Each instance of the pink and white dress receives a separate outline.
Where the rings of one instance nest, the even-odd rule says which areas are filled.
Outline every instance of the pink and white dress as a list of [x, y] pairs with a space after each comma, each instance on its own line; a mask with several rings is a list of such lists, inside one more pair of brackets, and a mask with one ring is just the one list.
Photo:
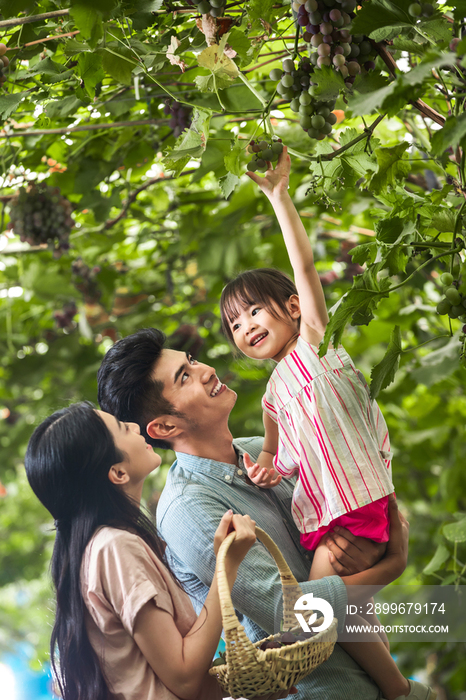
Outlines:
[[308, 343], [300, 336], [295, 349], [278, 363], [269, 380], [262, 404], [264, 411], [278, 424], [279, 444], [274, 463], [276, 470], [286, 478], [299, 475], [293, 494], [292, 511], [294, 520], [301, 533], [301, 543], [308, 549], [315, 549], [322, 536], [336, 524], [346, 527], [355, 534], [379, 541], [388, 541], [388, 495], [394, 491], [391, 475], [391, 456], [388, 429], [376, 401], [371, 401], [367, 384], [361, 372], [356, 369], [349, 355], [343, 348], [329, 349], [321, 360], [318, 356], [318, 349]]

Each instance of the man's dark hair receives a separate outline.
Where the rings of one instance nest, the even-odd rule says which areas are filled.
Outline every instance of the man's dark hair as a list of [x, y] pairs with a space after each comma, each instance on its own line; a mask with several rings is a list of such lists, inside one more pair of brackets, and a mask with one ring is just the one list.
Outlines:
[[166, 337], [161, 331], [153, 328], [145, 328], [115, 343], [106, 354], [98, 372], [98, 401], [101, 408], [122, 421], [129, 421], [138, 423], [141, 433], [152, 446], [170, 450], [171, 446], [167, 441], [151, 438], [146, 431], [147, 424], [156, 417], [164, 415], [182, 416], [163, 395], [164, 383], [153, 379], [151, 376], [164, 348]]

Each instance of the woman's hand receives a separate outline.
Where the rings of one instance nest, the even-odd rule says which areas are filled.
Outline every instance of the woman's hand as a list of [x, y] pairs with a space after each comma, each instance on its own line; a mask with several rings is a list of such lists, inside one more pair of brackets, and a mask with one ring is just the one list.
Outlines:
[[289, 184], [289, 178], [291, 161], [287, 151], [286, 145], [279, 157], [275, 169], [272, 169], [272, 165], [268, 161], [268, 169], [263, 177], [259, 176], [255, 173], [247, 171], [247, 174], [260, 188], [269, 199], [279, 197], [287, 192]]
[[256, 541], [255, 528], [256, 523], [247, 515], [234, 514], [230, 509], [223, 516], [214, 536], [214, 549], [216, 556], [222, 543], [230, 532], [235, 531], [237, 536], [228, 549], [227, 558], [231, 564], [239, 564]]

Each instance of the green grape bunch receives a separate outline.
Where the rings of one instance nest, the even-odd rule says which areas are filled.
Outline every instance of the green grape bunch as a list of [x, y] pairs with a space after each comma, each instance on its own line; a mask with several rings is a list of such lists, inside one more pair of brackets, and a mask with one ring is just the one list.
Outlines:
[[44, 183], [32, 183], [26, 188], [22, 187], [10, 203], [10, 221], [7, 228], [19, 236], [21, 241], [33, 245], [48, 244], [49, 248], [53, 250], [54, 257], [60, 257], [62, 253], [69, 250], [69, 235], [74, 223], [71, 215], [72, 205], [68, 199], [60, 194], [60, 188], [48, 186]]
[[408, 13], [414, 18], [429, 18], [434, 14], [435, 10], [433, 6], [432, 2], [421, 2], [420, 0], [416, 0], [408, 6]]
[[452, 274], [445, 272], [440, 277], [440, 281], [444, 288], [444, 296], [437, 305], [436, 310], [439, 315], [447, 315], [452, 319], [459, 319], [466, 323], [466, 294], [463, 290], [464, 288], [460, 281], [454, 279]]
[[294, 112], [299, 114], [299, 121], [301, 126], [311, 139], [322, 140], [332, 132], [333, 126], [337, 123], [337, 118], [333, 111], [335, 107], [335, 100], [320, 100], [316, 92], [316, 87], [312, 80], [312, 76], [314, 69], [308, 57], [303, 57], [296, 66], [292, 59], [284, 59], [282, 66], [283, 70], [273, 69], [270, 74], [271, 79], [280, 81], [277, 86], [277, 91], [283, 99], [290, 100], [290, 109]]
[[9, 59], [6, 55], [7, 48], [5, 44], [0, 43], [0, 89], [7, 80], [4, 70], [8, 67], [9, 63]]
[[277, 161], [283, 150], [283, 145], [280, 139], [271, 141], [267, 141], [264, 139], [257, 142], [251, 141], [248, 148], [249, 153], [253, 154], [253, 157], [247, 165], [247, 170], [251, 172], [264, 172], [269, 168], [268, 163], [273, 163]]
[[214, 18], [222, 16], [225, 9], [226, 4], [227, 0], [191, 0], [197, 7], [197, 11], [201, 14], [209, 14]]

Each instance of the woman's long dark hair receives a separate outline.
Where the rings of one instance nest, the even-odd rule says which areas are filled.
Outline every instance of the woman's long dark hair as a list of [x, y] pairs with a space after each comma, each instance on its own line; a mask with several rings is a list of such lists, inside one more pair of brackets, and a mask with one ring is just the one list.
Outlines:
[[51, 638], [51, 663], [64, 700], [108, 700], [108, 688], [97, 657], [92, 648], [85, 627], [85, 606], [80, 587], [80, 567], [85, 548], [99, 526], [107, 525], [133, 531], [145, 541], [169, 569], [164, 554], [164, 544], [151, 521], [140, 509], [139, 505], [108, 479], [108, 472], [112, 466], [124, 460], [125, 456], [116, 448], [112, 435], [101, 418], [89, 403], [79, 403], [58, 411], [42, 422], [35, 430], [28, 444], [25, 463], [28, 480], [34, 492], [56, 521], [57, 530], [51, 565], [52, 578], [56, 591], [56, 616]]

